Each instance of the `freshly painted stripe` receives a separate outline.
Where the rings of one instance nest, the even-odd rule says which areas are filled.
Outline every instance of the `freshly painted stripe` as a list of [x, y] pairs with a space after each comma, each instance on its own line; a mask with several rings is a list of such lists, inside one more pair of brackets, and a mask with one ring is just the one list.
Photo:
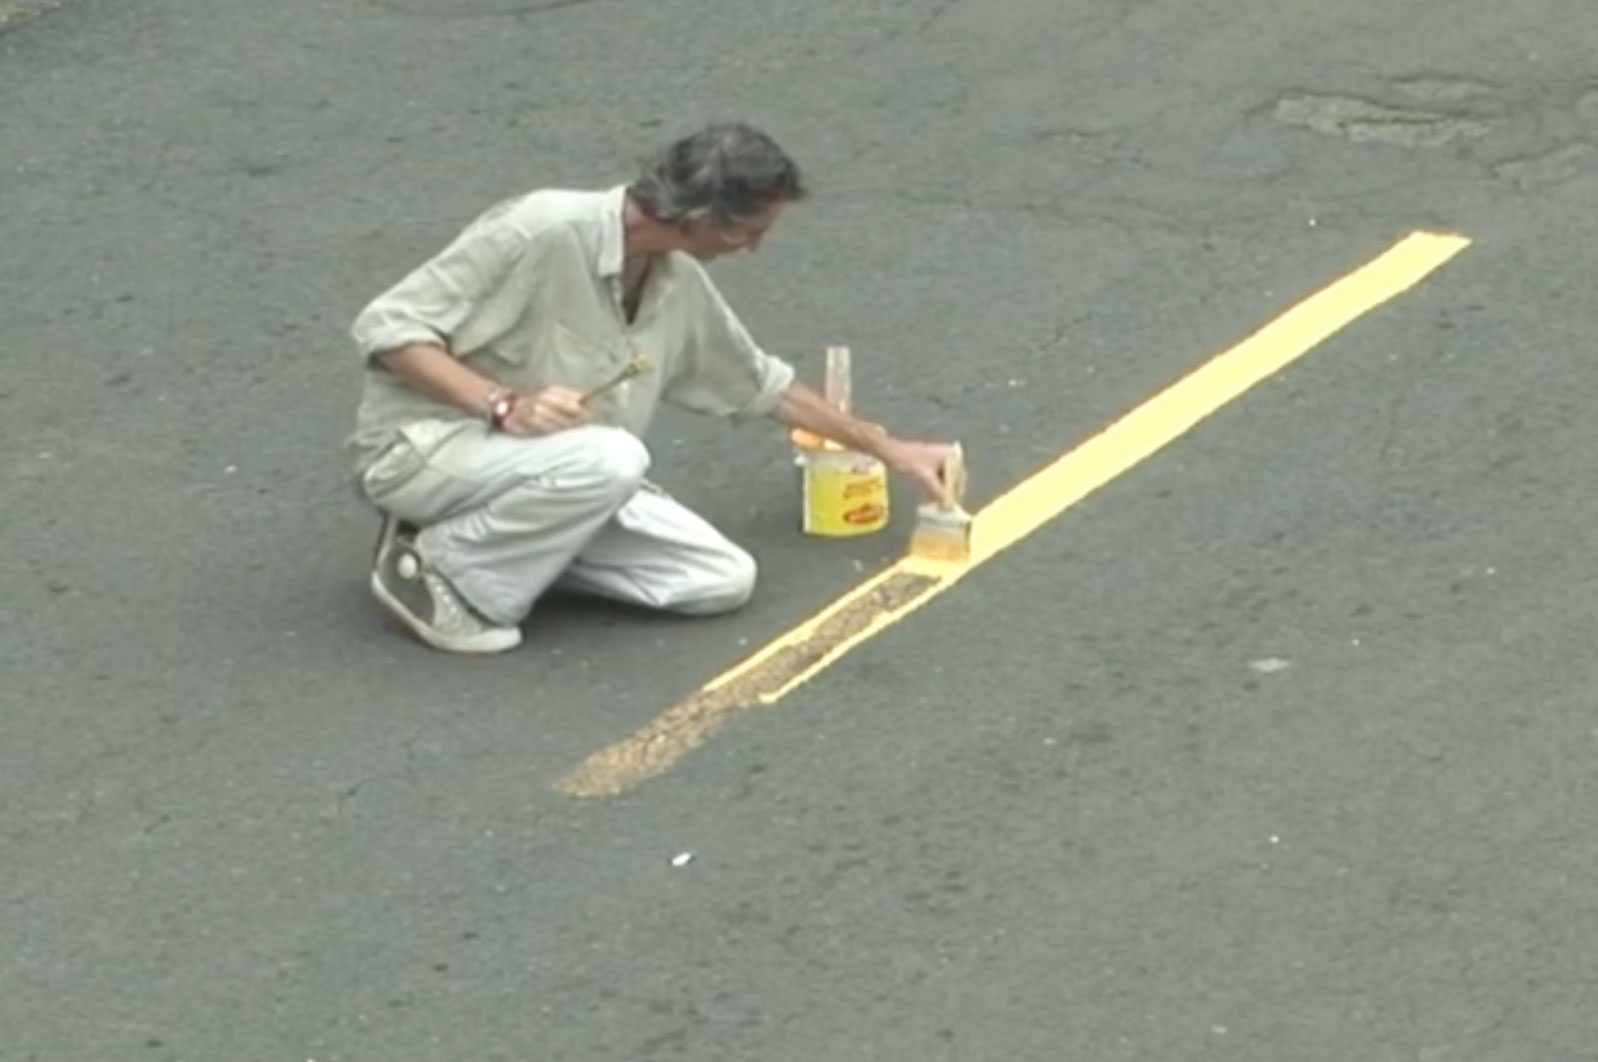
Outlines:
[[1206, 417], [1287, 366], [1358, 317], [1414, 286], [1471, 243], [1461, 236], [1415, 232], [1360, 269], [1325, 288], [1014, 487], [974, 515], [971, 559], [957, 563], [907, 557], [843, 596], [809, 620], [777, 638], [692, 695], [676, 703], [630, 738], [596, 752], [556, 784], [560, 791], [578, 797], [615, 796], [663, 772], [706, 741], [731, 715], [778, 701], [856, 647], [947, 590], [966, 575], [1116, 477], [1182, 436]]

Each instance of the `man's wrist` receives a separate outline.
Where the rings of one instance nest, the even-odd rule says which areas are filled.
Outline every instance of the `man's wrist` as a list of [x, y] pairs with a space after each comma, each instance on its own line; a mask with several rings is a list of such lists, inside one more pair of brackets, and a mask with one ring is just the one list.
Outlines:
[[484, 418], [495, 431], [504, 431], [507, 420], [513, 413], [521, 400], [521, 394], [508, 388], [496, 387], [488, 395], [485, 400]]
[[852, 449], [886, 461], [892, 450], [895, 441], [882, 425], [851, 417], [847, 424], [847, 438], [838, 440]]
[[878, 428], [873, 431], [866, 431], [867, 445], [863, 447], [864, 451], [890, 467], [898, 467], [899, 444], [898, 440], [887, 434], [885, 430]]
[[891, 464], [896, 442], [883, 426], [850, 417], [841, 426], [844, 430], [834, 432], [834, 441], [853, 451], [865, 454]]

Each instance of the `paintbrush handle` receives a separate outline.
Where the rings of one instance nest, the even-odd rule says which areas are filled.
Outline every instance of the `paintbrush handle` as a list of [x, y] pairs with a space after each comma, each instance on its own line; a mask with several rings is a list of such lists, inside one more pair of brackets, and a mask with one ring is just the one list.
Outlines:
[[948, 508], [960, 508], [963, 504], [967, 486], [967, 475], [964, 458], [963, 447], [960, 443], [954, 443], [942, 466], [940, 476], [947, 490], [950, 501]]
[[640, 356], [635, 358], [611, 379], [589, 391], [582, 396], [581, 402], [586, 405], [594, 399], [648, 370], [649, 363], [647, 358]]

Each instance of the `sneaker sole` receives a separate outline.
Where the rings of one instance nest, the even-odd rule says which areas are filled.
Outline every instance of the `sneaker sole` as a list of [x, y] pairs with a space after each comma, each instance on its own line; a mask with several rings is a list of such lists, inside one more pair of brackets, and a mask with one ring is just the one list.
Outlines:
[[519, 631], [508, 632], [502, 644], [484, 645], [464, 645], [447, 638], [441, 638], [389, 592], [376, 572], [370, 576], [370, 587], [375, 597], [422, 642], [437, 650], [464, 655], [492, 655], [510, 650], [520, 645], [522, 639]]

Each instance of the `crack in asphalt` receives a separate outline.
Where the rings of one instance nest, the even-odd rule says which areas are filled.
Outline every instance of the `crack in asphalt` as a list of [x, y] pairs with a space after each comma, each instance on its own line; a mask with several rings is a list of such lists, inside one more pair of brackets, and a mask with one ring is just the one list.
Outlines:
[[378, 772], [362, 777], [344, 787], [337, 798], [331, 817], [339, 818], [344, 815], [349, 804], [358, 798], [365, 787], [372, 783], [409, 777], [416, 772], [418, 756], [416, 746], [428, 729], [427, 725], [419, 725], [400, 744], [405, 756], [405, 763], [397, 768]]
[[1303, 127], [1325, 135], [1339, 136], [1357, 142], [1374, 141], [1412, 147], [1440, 147], [1458, 139], [1478, 139], [1493, 131], [1495, 122], [1482, 118], [1392, 107], [1345, 95], [1327, 94], [1287, 94], [1277, 101], [1273, 115], [1284, 124]]

